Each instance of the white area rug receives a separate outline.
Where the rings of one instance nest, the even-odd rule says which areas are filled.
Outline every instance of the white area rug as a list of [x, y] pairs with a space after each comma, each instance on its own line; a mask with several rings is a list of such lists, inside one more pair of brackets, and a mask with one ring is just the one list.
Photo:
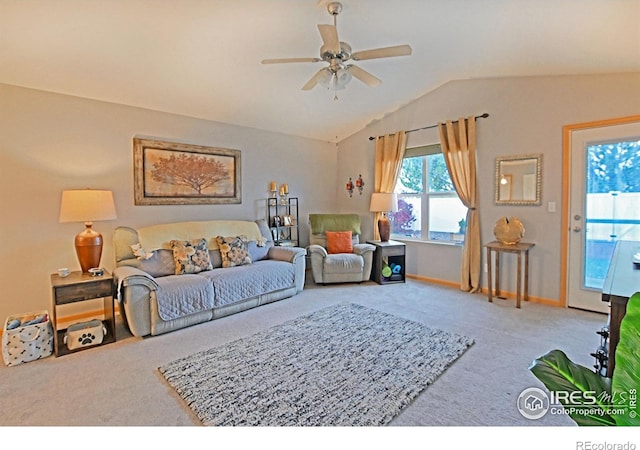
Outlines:
[[471, 338], [430, 328], [423, 325], [351, 303], [345, 303], [323, 309], [242, 339], [179, 359], [159, 368], [166, 379], [205, 425], [230, 426], [367, 426], [387, 424], [474, 343]]

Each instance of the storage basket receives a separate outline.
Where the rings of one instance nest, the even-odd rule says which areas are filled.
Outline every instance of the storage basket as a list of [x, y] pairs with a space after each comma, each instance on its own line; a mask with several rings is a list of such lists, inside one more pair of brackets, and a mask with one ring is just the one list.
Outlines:
[[[20, 315], [9, 316], [5, 323], [2, 338], [2, 350], [4, 362], [8, 366], [13, 366], [39, 359], [52, 355], [54, 342], [53, 335], [53, 328], [47, 310], [30, 313], [24, 313]], [[17, 320], [21, 324], [13, 327]]]
[[64, 337], [64, 342], [69, 350], [74, 350], [80, 348], [101, 344], [107, 332], [107, 330], [102, 321], [96, 319], [87, 322], [77, 323], [69, 326]]

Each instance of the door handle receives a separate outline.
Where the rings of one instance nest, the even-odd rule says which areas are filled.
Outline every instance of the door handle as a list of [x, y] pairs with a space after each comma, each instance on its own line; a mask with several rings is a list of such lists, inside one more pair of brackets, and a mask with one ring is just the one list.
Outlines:
[[574, 226], [572, 229], [573, 232], [577, 232], [576, 233], [581, 231], [581, 227], [579, 226]]

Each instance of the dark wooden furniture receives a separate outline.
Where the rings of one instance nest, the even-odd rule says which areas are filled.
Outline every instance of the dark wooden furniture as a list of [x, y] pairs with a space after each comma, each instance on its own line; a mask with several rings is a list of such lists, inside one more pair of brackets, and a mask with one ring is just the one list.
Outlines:
[[[63, 305], [97, 299], [103, 299], [104, 323], [108, 332], [99, 346], [116, 341], [116, 333], [114, 309], [114, 294], [113, 277], [106, 269], [103, 276], [95, 276], [79, 271], [72, 272], [66, 277], [61, 277], [57, 274], [51, 274], [52, 296], [52, 305], [51, 318], [54, 329], [54, 355], [59, 356], [71, 353], [63, 342], [66, 329], [58, 330], [58, 308]], [[73, 352], [95, 347], [95, 346], [80, 348]]]
[[609, 329], [609, 343], [607, 377], [612, 377], [615, 366], [615, 356], [616, 348], [620, 338], [620, 324], [626, 313], [627, 304], [629, 297], [640, 290], [640, 271], [632, 262], [632, 256], [640, 250], [640, 242], [620, 240], [616, 244], [602, 290], [602, 301], [610, 302]]
[[[488, 283], [487, 289], [488, 293], [488, 301], [492, 303], [494, 294], [492, 289], [495, 289], [495, 297], [501, 297], [500, 284], [500, 253], [513, 253], [517, 254], [517, 268], [516, 307], [521, 308], [521, 290], [522, 292], [522, 298], [527, 302], [529, 298], [528, 292], [529, 274], [529, 250], [536, 244], [521, 242], [514, 244], [504, 244], [497, 241], [493, 241], [485, 245], [487, 252], [487, 261]], [[495, 273], [492, 269], [492, 253], [495, 253]], [[522, 257], [524, 254], [524, 271], [522, 266]], [[524, 272], [524, 284], [521, 279]]]
[[379, 284], [401, 283], [405, 283], [405, 251], [406, 245], [401, 242], [390, 240], [385, 242], [379, 241], [366, 241], [376, 247], [374, 254], [372, 271], [371, 272], [371, 280], [375, 281]]

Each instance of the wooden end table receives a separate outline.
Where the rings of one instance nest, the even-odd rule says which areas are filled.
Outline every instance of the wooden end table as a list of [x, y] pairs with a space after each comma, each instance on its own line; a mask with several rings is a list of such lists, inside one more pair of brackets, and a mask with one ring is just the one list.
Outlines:
[[[391, 240], [383, 242], [381, 241], [366, 241], [376, 247], [374, 254], [371, 276], [370, 278], [380, 284], [401, 283], [405, 283], [405, 243]], [[383, 268], [390, 272], [388, 276], [383, 275]]]
[[[495, 287], [495, 296], [500, 298], [500, 253], [517, 253], [517, 282], [516, 305], [517, 309], [521, 307], [521, 289], [522, 291], [522, 298], [527, 302], [529, 298], [528, 292], [529, 274], [529, 250], [536, 244], [521, 242], [514, 244], [506, 244], [496, 241], [492, 241], [484, 246], [487, 250], [488, 294], [488, 301], [492, 303], [493, 297], [493, 290]], [[495, 280], [492, 276], [492, 253], [495, 252]], [[524, 285], [522, 290], [521, 276], [522, 274], [522, 257], [524, 254]]]
[[58, 330], [58, 323], [57, 308], [62, 305], [103, 298], [104, 324], [107, 329], [107, 333], [104, 337], [102, 343], [73, 350], [75, 352], [114, 342], [116, 341], [116, 332], [114, 308], [114, 294], [113, 277], [106, 269], [102, 276], [95, 276], [79, 271], [72, 272], [66, 277], [61, 277], [56, 273], [51, 275], [52, 297], [52, 305], [51, 318], [54, 329], [54, 352], [55, 356], [65, 355], [71, 352], [63, 342], [66, 329]]

